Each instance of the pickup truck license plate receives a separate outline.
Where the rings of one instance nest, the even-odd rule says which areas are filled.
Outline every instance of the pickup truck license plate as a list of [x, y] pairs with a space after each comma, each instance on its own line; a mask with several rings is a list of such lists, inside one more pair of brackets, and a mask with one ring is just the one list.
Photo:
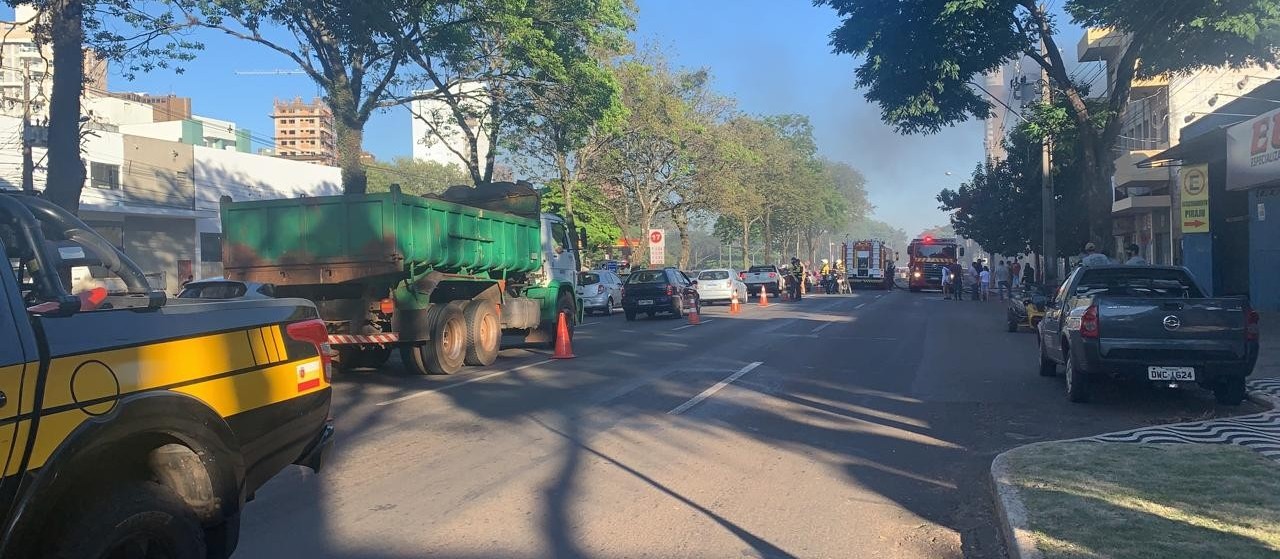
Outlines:
[[638, 304], [642, 306], [651, 305], [655, 304], [653, 300], [639, 300]]
[[1148, 369], [1148, 376], [1149, 380], [1160, 381], [1195, 381], [1195, 371], [1193, 367], [1172, 367], [1150, 366]]

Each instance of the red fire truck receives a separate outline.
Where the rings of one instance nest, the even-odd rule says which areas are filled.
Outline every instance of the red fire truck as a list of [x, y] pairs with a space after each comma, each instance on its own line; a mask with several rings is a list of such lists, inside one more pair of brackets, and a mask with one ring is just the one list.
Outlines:
[[845, 244], [843, 252], [846, 269], [846, 279], [853, 288], [861, 286], [882, 289], [889, 289], [892, 285], [893, 279], [889, 267], [894, 257], [891, 249], [879, 240], [862, 240]]
[[909, 266], [908, 278], [909, 288], [912, 292], [928, 289], [941, 289], [942, 276], [944, 268], [956, 262], [964, 254], [963, 247], [958, 246], [956, 238], [935, 238], [931, 236], [925, 236], [911, 241], [908, 248]]

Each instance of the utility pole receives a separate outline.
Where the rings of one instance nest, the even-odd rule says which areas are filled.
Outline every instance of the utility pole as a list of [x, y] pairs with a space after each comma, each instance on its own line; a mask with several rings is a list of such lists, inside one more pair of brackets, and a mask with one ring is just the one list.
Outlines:
[[25, 59], [23, 63], [23, 119], [21, 132], [22, 136], [22, 154], [23, 158], [22, 177], [22, 189], [25, 193], [34, 194], [34, 176], [33, 144], [32, 131], [30, 126], [31, 114], [30, 73], [30, 59]]
[[[1042, 141], [1042, 195], [1041, 199], [1042, 211], [1042, 252], [1045, 256], [1044, 263], [1042, 269], [1045, 285], [1055, 285], [1057, 278], [1056, 220], [1051, 156], [1052, 148], [1052, 138], [1047, 134]], [[1041, 69], [1042, 100], [1047, 105], [1052, 103], [1052, 90], [1050, 86], [1047, 70]], [[1042, 38], [1042, 52], [1047, 60], [1047, 48]]]

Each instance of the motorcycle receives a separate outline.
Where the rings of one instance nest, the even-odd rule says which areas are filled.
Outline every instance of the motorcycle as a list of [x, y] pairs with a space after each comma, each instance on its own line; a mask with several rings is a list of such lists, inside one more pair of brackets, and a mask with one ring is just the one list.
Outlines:
[[1037, 331], [1038, 324], [1043, 318], [1047, 310], [1048, 298], [1038, 286], [1026, 284], [1020, 295], [1012, 298], [1007, 311], [1007, 332], [1017, 332], [1023, 325], [1033, 332]]

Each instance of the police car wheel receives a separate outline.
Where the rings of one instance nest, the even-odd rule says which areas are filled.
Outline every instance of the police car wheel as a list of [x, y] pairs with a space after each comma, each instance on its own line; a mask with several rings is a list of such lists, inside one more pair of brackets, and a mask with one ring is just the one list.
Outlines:
[[125, 481], [113, 483], [114, 487], [99, 498], [83, 501], [90, 504], [82, 509], [53, 541], [54, 548], [48, 556], [60, 559], [87, 559], [129, 557], [188, 559], [203, 558], [207, 554], [204, 532], [193, 511], [169, 488], [151, 481]]

